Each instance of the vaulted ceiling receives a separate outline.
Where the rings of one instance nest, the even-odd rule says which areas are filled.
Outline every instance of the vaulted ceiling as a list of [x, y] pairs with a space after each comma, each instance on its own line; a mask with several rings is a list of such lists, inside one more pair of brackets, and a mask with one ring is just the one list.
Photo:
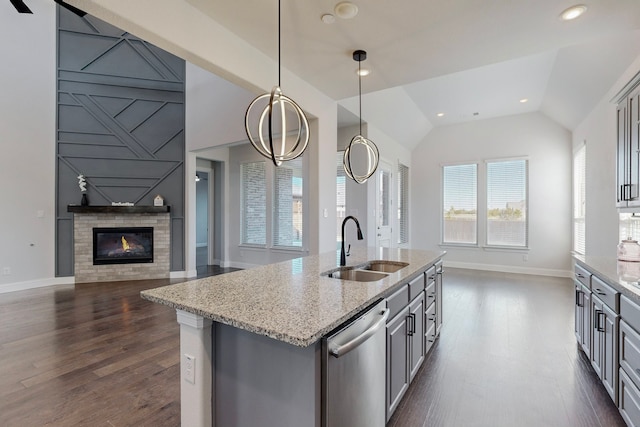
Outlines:
[[[358, 82], [352, 52], [357, 49], [365, 49], [369, 55], [363, 65], [371, 70], [371, 74], [363, 79], [363, 118], [408, 148], [413, 148], [434, 127], [475, 120], [534, 111], [539, 111], [571, 130], [577, 126], [629, 66], [640, 54], [640, 0], [586, 0], [587, 13], [572, 21], [562, 21], [558, 15], [574, 2], [566, 0], [452, 0], [442, 1], [404, 0], [392, 2], [384, 0], [353, 0], [359, 13], [351, 19], [336, 18], [334, 23], [326, 24], [321, 20], [322, 14], [334, 14], [334, 8], [340, 0], [282, 0], [282, 65], [340, 103], [339, 123], [345, 125], [356, 121]], [[202, 12], [274, 60], [278, 58], [278, 17], [276, 0], [174, 0]], [[273, 72], [274, 83], [278, 75], [275, 68]]]

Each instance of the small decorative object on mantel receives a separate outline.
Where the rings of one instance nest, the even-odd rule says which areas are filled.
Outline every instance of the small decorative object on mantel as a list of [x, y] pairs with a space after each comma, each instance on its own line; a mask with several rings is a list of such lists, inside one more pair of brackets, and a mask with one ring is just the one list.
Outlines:
[[111, 206], [134, 206], [134, 203], [132, 202], [113, 202], [112, 201]]
[[628, 239], [621, 241], [617, 248], [617, 259], [620, 261], [625, 261], [640, 262], [640, 246], [637, 240], [633, 240], [630, 236]]
[[156, 195], [154, 199], [154, 206], [163, 206], [164, 204], [164, 198], [160, 195]]
[[81, 173], [77, 178], [79, 187], [82, 193], [81, 204], [81, 206], [88, 206], [89, 204], [88, 198], [86, 192], [87, 190], [86, 185], [87, 185], [85, 176]]

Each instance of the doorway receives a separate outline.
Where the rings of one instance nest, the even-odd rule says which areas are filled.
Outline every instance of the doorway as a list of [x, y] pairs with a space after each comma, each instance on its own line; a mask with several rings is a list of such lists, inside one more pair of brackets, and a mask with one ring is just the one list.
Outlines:
[[210, 246], [211, 241], [210, 236], [211, 226], [210, 228], [211, 204], [211, 198], [212, 182], [213, 175], [209, 169], [198, 168], [196, 174], [196, 263], [196, 267], [207, 267], [210, 263]]
[[391, 220], [393, 199], [392, 192], [393, 187], [392, 184], [392, 166], [387, 162], [381, 160], [375, 176], [376, 208], [376, 216], [375, 220], [376, 228], [376, 248], [387, 248], [391, 247], [392, 235], [393, 233]]

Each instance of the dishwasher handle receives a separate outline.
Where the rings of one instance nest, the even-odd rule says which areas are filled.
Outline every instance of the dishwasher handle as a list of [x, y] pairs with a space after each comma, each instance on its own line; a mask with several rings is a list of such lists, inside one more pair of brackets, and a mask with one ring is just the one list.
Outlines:
[[346, 343], [342, 345], [331, 345], [328, 352], [334, 357], [338, 358], [346, 354], [360, 345], [377, 332], [380, 328], [384, 326], [389, 316], [390, 312], [389, 308], [386, 308], [380, 312], [381, 318], [361, 334]]

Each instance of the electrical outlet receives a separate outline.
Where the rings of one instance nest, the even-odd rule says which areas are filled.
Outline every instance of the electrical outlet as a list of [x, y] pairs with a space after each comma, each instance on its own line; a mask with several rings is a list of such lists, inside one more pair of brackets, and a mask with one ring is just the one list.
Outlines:
[[183, 371], [184, 379], [191, 384], [195, 384], [195, 357], [184, 353], [184, 366]]

